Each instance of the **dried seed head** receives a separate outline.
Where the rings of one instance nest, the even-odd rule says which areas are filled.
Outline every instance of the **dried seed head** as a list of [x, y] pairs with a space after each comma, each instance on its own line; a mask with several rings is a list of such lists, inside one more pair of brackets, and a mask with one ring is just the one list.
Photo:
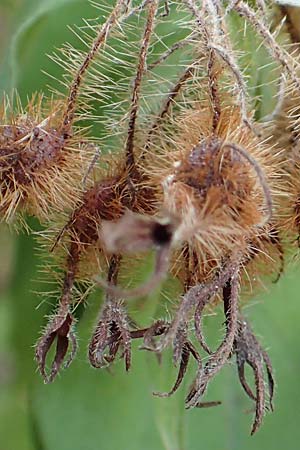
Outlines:
[[78, 127], [75, 131], [74, 124], [84, 117], [83, 110], [91, 109], [89, 103], [80, 96], [83, 82], [89, 68], [93, 62], [99, 49], [105, 44], [109, 34], [116, 24], [119, 18], [128, 16], [128, 0], [118, 0], [115, 6], [102, 26], [97, 26], [93, 36], [89, 38], [89, 50], [84, 53], [78, 52], [74, 49], [68, 56], [72, 61], [62, 63], [60, 55], [57, 62], [66, 68], [66, 72], [69, 76], [70, 86], [67, 94], [56, 93], [60, 101], [50, 103], [48, 109], [43, 107], [43, 97], [34, 96], [26, 109], [16, 116], [8, 112], [9, 106], [7, 102], [3, 105], [2, 134], [0, 131], [0, 155], [1, 173], [0, 212], [5, 221], [11, 221], [17, 209], [36, 216], [44, 222], [52, 211], [71, 210], [79, 199], [77, 195], [82, 189], [82, 181], [88, 168], [88, 159], [92, 157], [84, 138], [85, 132], [84, 127]]
[[66, 135], [61, 131], [60, 124], [62, 103], [52, 101], [47, 107], [43, 107], [43, 96], [34, 96], [25, 110], [22, 110], [19, 102], [19, 113], [13, 113], [12, 108], [6, 98], [0, 122], [0, 165], [1, 169], [0, 180], [0, 211], [2, 219], [8, 222], [12, 221], [16, 212], [21, 212], [36, 216], [40, 221], [46, 221], [52, 213], [70, 209], [78, 200], [84, 172], [87, 168], [92, 154], [92, 146], [85, 143], [83, 138], [76, 135], [72, 136]]
[[[52, 381], [57, 374], [61, 366], [67, 350], [55, 357], [49, 377], [45, 371], [45, 363], [47, 355], [61, 327], [69, 317], [73, 320], [73, 309], [77, 307], [82, 298], [76, 302], [73, 294], [75, 281], [89, 278], [93, 275], [107, 271], [109, 257], [107, 249], [107, 243], [103, 238], [103, 224], [110, 224], [109, 231], [114, 229], [115, 224], [124, 214], [128, 205], [132, 206], [133, 210], [150, 213], [153, 207], [154, 201], [153, 194], [156, 190], [151, 190], [140, 177], [138, 172], [134, 172], [131, 180], [134, 184], [135, 194], [133, 203], [131, 190], [132, 186], [128, 184], [127, 172], [124, 166], [118, 164], [113, 168], [111, 167], [109, 172], [102, 171], [102, 179], [86, 190], [70, 217], [67, 223], [58, 234], [52, 246], [59, 264], [65, 270], [62, 292], [59, 301], [59, 311], [63, 308], [64, 316], [58, 313], [49, 323], [42, 337], [37, 345], [36, 355], [40, 370], [46, 381]], [[94, 336], [90, 354], [90, 359], [93, 365], [99, 365], [99, 354], [103, 352], [108, 345], [111, 363], [118, 351], [119, 346], [124, 345], [125, 353], [131, 349], [122, 342], [124, 333], [129, 333], [124, 329], [120, 330], [121, 322], [115, 325], [112, 319], [100, 319]], [[162, 240], [162, 235], [154, 228], [154, 238]], [[101, 344], [99, 340], [103, 333], [104, 328], [108, 334]], [[119, 311], [121, 321], [122, 315], [122, 308], [114, 307], [113, 311]], [[130, 361], [130, 356], [126, 356], [126, 363], [129, 369]], [[165, 261], [163, 255], [158, 261], [158, 268], [161, 269], [160, 260]], [[63, 323], [57, 326], [58, 317], [62, 317]], [[67, 257], [65, 250], [61, 256], [61, 248], [67, 249]], [[69, 338], [75, 342], [74, 333]], [[68, 343], [68, 334], [64, 339]]]
[[173, 121], [172, 128], [177, 129], [177, 135], [170, 137], [160, 135], [161, 151], [157, 157], [148, 156], [149, 171], [152, 176], [153, 183], [162, 186], [161, 197], [164, 210], [176, 218], [180, 224], [174, 238], [181, 242], [186, 242], [194, 256], [193, 268], [201, 273], [195, 274], [195, 279], [203, 281], [205, 277], [203, 262], [207, 262], [209, 271], [214, 260], [218, 264], [232, 249], [245, 246], [245, 239], [252, 239], [259, 234], [263, 224], [270, 219], [272, 205], [270, 184], [272, 185], [276, 173], [277, 155], [270, 152], [259, 140], [250, 129], [243, 124], [238, 108], [231, 106], [225, 106], [220, 115], [218, 127], [215, 134], [211, 133], [212, 127], [211, 109], [198, 105], [194, 109], [186, 111]]
[[[200, 401], [209, 383], [235, 352], [238, 358], [240, 380], [247, 393], [256, 403], [256, 416], [253, 433], [261, 423], [264, 405], [261, 366], [262, 359], [267, 366], [270, 398], [273, 394], [273, 380], [269, 362], [248, 329], [242, 329], [239, 322], [239, 290], [244, 281], [241, 276], [244, 267], [256, 276], [261, 253], [268, 258], [277, 251], [279, 262], [283, 259], [277, 217], [277, 193], [273, 187], [278, 180], [278, 155], [268, 143], [262, 143], [254, 131], [254, 115], [248, 114], [247, 85], [232, 50], [224, 19], [231, 9], [235, 10], [260, 33], [273, 58], [281, 64], [295, 87], [300, 85], [290, 56], [277, 43], [267, 27], [265, 2], [260, 0], [256, 11], [242, 1], [231, 1], [225, 13], [220, 2], [205, 1], [201, 13], [195, 0], [184, 1], [192, 13], [192, 21], [184, 24], [195, 28], [192, 41], [196, 57], [184, 70], [167, 95], [144, 140], [142, 132], [148, 121], [151, 101], [146, 81], [151, 70], [167, 59], [178, 46], [158, 57], [157, 62], [147, 65], [156, 44], [154, 31], [158, 16], [159, 1], [155, 0], [143, 2], [141, 7], [147, 10], [138, 42], [120, 47], [123, 54], [120, 59], [107, 33], [118, 23], [121, 32], [113, 37], [120, 41], [127, 30], [136, 32], [135, 24], [123, 25], [131, 7], [127, 0], [117, 0], [115, 7], [92, 43], [90, 52], [85, 56], [78, 51], [73, 65], [69, 60], [74, 50], [66, 47], [63, 52], [68, 55], [66, 66], [73, 68], [77, 74], [72, 83], [60, 127], [49, 128], [45, 147], [53, 149], [49, 155], [63, 154], [74, 121], [81, 117], [93, 117], [88, 105], [90, 99], [108, 104], [108, 112], [101, 119], [105, 125], [103, 142], [115, 142], [118, 132], [123, 137], [118, 140], [118, 151], [122, 146], [125, 154], [117, 154], [117, 165], [108, 173], [101, 172], [97, 181], [84, 192], [53, 246], [66, 247], [68, 255], [62, 266], [64, 270], [64, 281], [57, 314], [52, 318], [37, 346], [36, 355], [41, 372], [47, 381], [52, 381], [61, 367], [70, 343], [76, 348], [74, 333], [74, 282], [88, 275], [108, 269], [108, 277], [99, 283], [108, 290], [89, 348], [89, 360], [94, 367], [104, 367], [115, 360], [121, 349], [127, 371], [131, 363], [131, 339], [143, 338], [143, 348], [160, 353], [167, 346], [172, 345], [174, 362], [179, 364], [178, 376], [168, 396], [177, 390], [186, 372], [190, 356], [196, 360], [197, 372], [186, 399], [186, 407], [209, 406], [217, 402], [204, 403]], [[142, 329], [133, 326], [125, 309], [124, 299], [145, 294], [154, 288], [168, 272], [171, 251], [174, 263], [169, 271], [182, 279], [183, 295], [171, 322], [159, 320]], [[140, 287], [125, 292], [116, 285], [121, 266], [128, 263], [125, 255], [148, 250], [153, 246], [156, 250], [155, 268], [151, 278]], [[225, 336], [216, 350], [210, 349], [205, 342], [201, 321], [204, 308], [219, 295], [224, 302]], [[193, 314], [197, 341], [210, 355], [204, 365], [190, 338], [189, 321]], [[107, 75], [106, 61], [112, 49], [119, 66], [122, 57], [129, 75], [128, 79], [120, 70]], [[256, 377], [256, 395], [251, 391], [243, 377], [244, 363], [250, 363]], [[57, 348], [49, 375], [45, 371], [47, 353], [57, 338]], [[82, 80], [99, 47], [106, 47], [93, 66], [87, 79]], [[150, 75], [159, 98], [161, 94], [161, 77], [154, 72]], [[132, 85], [131, 94], [124, 102], [124, 92], [128, 93], [129, 77]], [[115, 97], [110, 105], [112, 86], [116, 88]], [[183, 2], [172, 2], [172, 7], [177, 6]], [[275, 266], [268, 264], [268, 270], [273, 271]], [[203, 85], [203, 72], [208, 75]], [[99, 85], [106, 86], [99, 94]], [[134, 60], [132, 66], [125, 58]], [[91, 35], [96, 30], [90, 25]]]

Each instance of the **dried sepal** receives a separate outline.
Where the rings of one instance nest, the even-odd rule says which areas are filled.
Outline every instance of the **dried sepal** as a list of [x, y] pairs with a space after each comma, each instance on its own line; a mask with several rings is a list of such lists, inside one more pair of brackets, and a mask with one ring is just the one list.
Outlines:
[[169, 329], [158, 343], [154, 349], [156, 351], [161, 351], [170, 345], [174, 340], [178, 331], [188, 320], [192, 310], [198, 307], [199, 304], [203, 304], [207, 305], [210, 300], [217, 294], [220, 289], [222, 289], [230, 278], [235, 276], [240, 266], [242, 257], [240, 255], [233, 255], [233, 257], [224, 262], [218, 273], [214, 276], [210, 282], [196, 285], [190, 288], [182, 298], [179, 306], [170, 325]]
[[221, 369], [227, 362], [232, 352], [234, 339], [237, 331], [238, 307], [238, 290], [239, 288], [238, 269], [235, 272], [225, 284], [223, 289], [224, 303], [227, 302], [225, 315], [226, 319], [226, 333], [224, 338], [218, 349], [209, 356], [208, 360], [202, 370], [198, 372], [194, 382], [193, 393], [189, 395], [186, 405], [188, 408], [196, 406], [202, 396], [205, 392], [210, 381]]
[[[179, 362], [178, 374], [172, 389], [168, 392], [154, 392], [153, 395], [160, 397], [169, 397], [175, 393], [179, 388], [186, 374], [190, 357], [191, 355], [197, 363], [197, 371], [202, 370], [202, 360], [200, 355], [193, 344], [187, 337], [187, 324], [182, 326], [178, 331], [174, 341], [173, 354], [173, 359], [176, 366]], [[163, 320], [157, 320], [152, 325], [147, 328], [133, 331], [131, 333], [131, 338], [143, 338], [143, 344], [138, 348], [155, 352], [160, 356], [160, 352], [155, 350], [155, 338], [163, 335], [168, 332], [170, 325], [171, 324]], [[213, 401], [211, 402], [198, 402], [196, 407], [201, 408], [216, 406], [222, 403], [218, 401]]]
[[96, 326], [92, 336], [88, 351], [89, 360], [92, 366], [96, 368], [101, 368], [106, 367], [112, 363], [117, 356], [119, 350], [121, 350], [121, 356], [124, 358], [126, 371], [130, 370], [131, 362], [131, 338], [127, 314], [124, 309], [121, 302], [110, 300], [105, 305], [100, 315], [100, 318]]
[[[74, 358], [77, 350], [77, 342], [75, 334], [73, 330], [75, 322], [73, 315], [69, 312], [69, 308], [67, 304], [60, 306], [57, 312], [50, 320], [40, 339], [36, 344], [35, 355], [39, 370], [46, 384], [52, 382], [62, 367], [70, 345], [71, 343], [71, 350], [68, 358], [64, 366], [66, 368], [70, 365]], [[49, 351], [55, 341], [56, 339], [56, 345], [55, 354], [49, 374], [47, 373], [46, 366], [46, 359]]]
[[139, 336], [137, 336], [137, 332], [134, 332], [136, 337], [144, 337], [143, 338], [143, 342], [139, 349], [142, 349], [152, 351], [155, 345], [155, 337], [163, 335], [169, 328], [169, 324], [170, 325], [167, 321], [161, 319], [156, 321], [146, 329], [142, 330], [142, 335], [140, 331], [138, 335]]
[[[265, 364], [268, 382], [269, 400], [269, 409], [273, 412], [274, 380], [273, 371], [270, 359], [265, 350], [261, 346], [250, 327], [249, 323], [240, 314], [238, 322], [238, 328], [234, 342], [233, 351], [236, 356], [236, 360], [238, 371], [238, 375], [242, 386], [249, 398], [255, 401], [255, 416], [251, 432], [252, 435], [258, 430], [262, 423], [266, 406], [266, 398], [263, 364]], [[245, 364], [248, 364], [253, 370], [255, 385], [255, 392], [254, 394], [246, 379], [244, 371]]]
[[[72, 245], [67, 260], [67, 267], [65, 272], [61, 295], [57, 311], [50, 319], [41, 337], [38, 341], [36, 345], [35, 357], [40, 371], [46, 383], [53, 381], [62, 366], [68, 350], [70, 342], [72, 347], [68, 360], [65, 364], [65, 368], [69, 367], [75, 356], [77, 348], [77, 343], [74, 329], [76, 321], [72, 313], [72, 292], [76, 275], [78, 269], [79, 255], [78, 249], [76, 245]], [[46, 358], [56, 338], [57, 342], [56, 351], [49, 375], [46, 372]]]
[[[104, 305], [90, 342], [88, 352], [89, 360], [92, 366], [96, 368], [102, 368], [111, 364], [115, 359], [118, 353], [119, 349], [122, 349], [122, 357], [124, 357], [126, 371], [130, 370], [131, 360], [131, 340], [129, 320], [121, 301], [115, 299], [115, 298], [107, 294]], [[121, 256], [114, 255], [110, 258], [107, 278], [110, 283], [116, 284], [119, 273], [121, 261]], [[109, 353], [105, 353], [107, 348]]]
[[195, 309], [194, 318], [195, 333], [197, 340], [203, 349], [206, 353], [211, 354], [214, 352], [211, 350], [206, 342], [203, 332], [202, 321], [202, 317], [204, 309], [207, 304], [207, 300], [203, 298], [198, 303]]
[[177, 353], [175, 357], [179, 362], [179, 366], [178, 373], [176, 380], [171, 390], [168, 392], [160, 393], [162, 392], [154, 392], [154, 395], [160, 397], [169, 397], [177, 391], [181, 384], [183, 380], [187, 370], [189, 361], [192, 355], [198, 366], [202, 366], [201, 358], [199, 354], [191, 342], [187, 339], [186, 335], [183, 331], [183, 341], [180, 346], [180, 348], [174, 349], [174, 353]]

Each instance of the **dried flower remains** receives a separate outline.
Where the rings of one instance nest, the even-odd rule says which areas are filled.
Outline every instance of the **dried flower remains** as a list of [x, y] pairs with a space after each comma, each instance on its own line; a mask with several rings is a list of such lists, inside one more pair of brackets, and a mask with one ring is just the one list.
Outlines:
[[[167, 348], [171, 349], [179, 373], [170, 391], [155, 396], [168, 397], [176, 392], [187, 373], [190, 358], [196, 363], [196, 372], [185, 399], [186, 408], [214, 406], [221, 402], [203, 399], [209, 385], [224, 366], [235, 357], [239, 380], [243, 389], [255, 406], [252, 434], [261, 426], [265, 411], [273, 411], [274, 380], [271, 362], [241, 311], [243, 298], [248, 298], [269, 280], [277, 280], [283, 272], [285, 252], [291, 247], [296, 228], [299, 236], [300, 213], [299, 202], [299, 58], [295, 50], [277, 43], [278, 26], [272, 33], [269, 17], [271, 13], [266, 2], [220, 1], [203, 1], [189, 0], [164, 2], [148, 0], [134, 6], [130, 1], [118, 0], [107, 13], [103, 24], [88, 22], [76, 32], [89, 48], [86, 52], [66, 46], [52, 58], [67, 70], [67, 94], [54, 93], [51, 100], [35, 95], [24, 112], [20, 106], [16, 113], [6, 100], [3, 107], [0, 138], [1, 190], [0, 209], [3, 220], [10, 222], [18, 212], [33, 214], [45, 225], [39, 241], [52, 259], [61, 287], [56, 308], [36, 345], [35, 353], [38, 366], [45, 382], [52, 382], [63, 367], [70, 366], [77, 349], [75, 310], [85, 297], [75, 295], [77, 282], [88, 281], [90, 287], [102, 286], [105, 295], [88, 348], [88, 358], [94, 368], [108, 367], [118, 358], [123, 358], [126, 371], [132, 366], [132, 341], [138, 339], [142, 348], [161, 357]], [[251, 26], [260, 45], [264, 46], [287, 88], [289, 98], [280, 96], [276, 114], [270, 115], [263, 124], [258, 122], [246, 75], [230, 33], [230, 18], [238, 14], [241, 27]], [[169, 317], [149, 318], [148, 327], [139, 327], [127, 306], [132, 299], [145, 296], [159, 287], [166, 277], [176, 280], [179, 287], [177, 300], [172, 298]], [[206, 312], [218, 304], [222, 305], [224, 317], [224, 336], [216, 349], [210, 348], [205, 339], [202, 320]], [[154, 271], [144, 283], [125, 286], [122, 280], [132, 278], [140, 260], [147, 258], [154, 252]], [[289, 125], [288, 138], [277, 139], [275, 126], [279, 108]], [[167, 23], [174, 31], [175, 40], [170, 46], [159, 26]], [[102, 130], [96, 139], [89, 129], [82, 126], [82, 118]], [[253, 370], [255, 388], [250, 387], [245, 375], [245, 364]], [[288, 21], [288, 39], [295, 44], [298, 30]], [[48, 354], [55, 342], [56, 346], [53, 359], [48, 369]], [[291, 185], [295, 194], [291, 202], [286, 195]]]

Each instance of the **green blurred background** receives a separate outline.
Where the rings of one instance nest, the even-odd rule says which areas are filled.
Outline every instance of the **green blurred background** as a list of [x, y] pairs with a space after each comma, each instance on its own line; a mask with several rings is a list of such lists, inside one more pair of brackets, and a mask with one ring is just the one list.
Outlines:
[[[280, 450], [284, 449], [295, 450], [300, 448], [300, 403], [299, 382], [300, 366], [299, 287], [299, 267], [291, 268], [277, 285], [271, 286], [269, 291], [254, 298], [245, 308], [263, 345], [268, 348], [275, 370], [277, 384], [274, 413], [267, 415], [262, 428], [254, 437], [248, 436], [252, 419], [251, 405], [238, 383], [234, 365], [228, 365], [210, 386], [207, 399], [222, 400], [223, 404], [217, 408], [188, 411], [184, 411], [184, 387], [171, 399], [153, 398], [152, 390], [164, 390], [172, 385], [176, 372], [166, 356], [160, 369], [154, 356], [135, 350], [132, 371], [126, 375], [122, 362], [117, 362], [112, 372], [91, 370], [86, 360], [86, 347], [99, 305], [99, 295], [91, 299], [79, 323], [80, 352], [72, 366], [51, 385], [45, 385], [37, 373], [33, 357], [33, 346], [44, 323], [43, 315], [49, 313], [51, 305], [46, 302], [40, 305], [40, 298], [34, 292], [44, 288], [38, 283], [40, 260], [34, 249], [32, 237], [17, 234], [1, 225], [0, 232], [1, 257], [0, 262], [0, 450], [192, 450], [205, 449], [232, 450], [265, 449]], [[0, 88], [8, 91], [17, 86], [23, 99], [35, 90], [45, 90], [49, 80], [40, 70], [44, 69], [60, 77], [60, 72], [45, 55], [66, 41], [70, 42], [74, 39], [67, 25], [81, 22], [81, 17], [93, 17], [97, 14], [87, 1], [73, 0], [0, 0]], [[221, 318], [206, 318], [205, 323], [213, 340], [215, 333], [220, 332]], [[254, 74], [259, 63], [254, 61], [250, 69]], [[261, 95], [268, 96], [267, 88]], [[146, 314], [141, 307], [141, 316]], [[264, 100], [259, 108], [264, 108]]]

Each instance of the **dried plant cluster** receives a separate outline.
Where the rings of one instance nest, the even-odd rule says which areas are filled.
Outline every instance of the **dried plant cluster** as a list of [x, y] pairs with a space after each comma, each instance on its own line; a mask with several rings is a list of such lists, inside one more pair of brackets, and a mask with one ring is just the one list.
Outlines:
[[[53, 59], [66, 69], [62, 92], [55, 92], [51, 99], [36, 94], [24, 110], [16, 94], [13, 101], [4, 100], [1, 115], [0, 141], [1, 171], [0, 209], [3, 222], [26, 224], [26, 214], [36, 216], [45, 228], [38, 241], [52, 258], [61, 286], [58, 303], [36, 346], [36, 360], [45, 382], [52, 382], [62, 367], [72, 363], [77, 348], [75, 310], [85, 297], [76, 294], [77, 283], [84, 281], [102, 286], [106, 293], [88, 349], [89, 361], [94, 368], [108, 367], [117, 357], [124, 358], [126, 371], [131, 368], [131, 340], [140, 339], [142, 349], [159, 354], [171, 347], [175, 365], [179, 365], [178, 375], [171, 392], [155, 394], [168, 397], [177, 390], [185, 376], [190, 357], [196, 361], [197, 371], [186, 397], [186, 408], [212, 406], [220, 402], [202, 402], [208, 383], [235, 356], [241, 386], [256, 406], [251, 433], [255, 433], [261, 424], [265, 411], [273, 409], [274, 378], [270, 359], [256, 338], [241, 310], [241, 297], [248, 297], [267, 280], [276, 281], [283, 271], [284, 255], [296, 248], [300, 230], [300, 100], [299, 26], [290, 7], [274, 9], [263, 0], [257, 2], [209, 0], [157, 1], [134, 2], [118, 0], [113, 7], [107, 7], [105, 23], [88, 22], [76, 32], [85, 43], [87, 52], [66, 45]], [[241, 29], [249, 26], [259, 46], [264, 46], [277, 74], [278, 103], [274, 111], [262, 121], [257, 120], [244, 71], [240, 67], [240, 56], [229, 29], [232, 18], [239, 21]], [[181, 292], [165, 308], [170, 310], [168, 319], [160, 317], [140, 329], [125, 307], [130, 299], [148, 295], [168, 276], [177, 280]], [[202, 322], [203, 315], [217, 303], [223, 305], [225, 334], [218, 347], [212, 350], [205, 341]], [[150, 256], [151, 250], [155, 255], [154, 267], [149, 279], [137, 286], [121, 287], [122, 274], [134, 279], [135, 262]], [[164, 22], [174, 29], [175, 43], [167, 47], [168, 36], [162, 35]], [[250, 365], [254, 375], [254, 389], [246, 381], [244, 365]], [[49, 372], [46, 362], [49, 351], [56, 344]], [[83, 122], [101, 131], [97, 139]]]

